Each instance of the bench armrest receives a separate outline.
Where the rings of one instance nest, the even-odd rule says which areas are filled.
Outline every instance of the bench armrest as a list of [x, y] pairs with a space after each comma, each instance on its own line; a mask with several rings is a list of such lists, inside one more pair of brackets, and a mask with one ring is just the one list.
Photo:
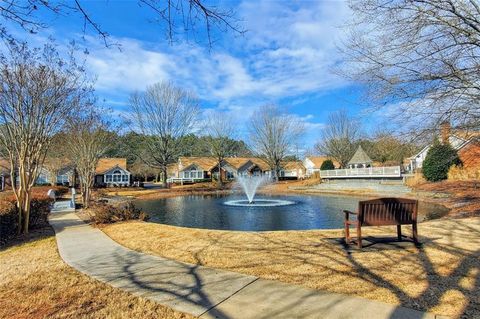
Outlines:
[[350, 214], [357, 215], [357, 213], [349, 211], [350, 210], [345, 210], [343, 211], [345, 215], [345, 222], [348, 223], [349, 221], [349, 216]]

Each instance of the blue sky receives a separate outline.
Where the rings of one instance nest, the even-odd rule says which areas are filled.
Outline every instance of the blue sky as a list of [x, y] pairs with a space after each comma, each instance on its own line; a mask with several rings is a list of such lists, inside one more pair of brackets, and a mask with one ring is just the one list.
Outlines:
[[121, 49], [114, 47], [106, 48], [94, 32], [87, 32], [83, 40], [79, 40], [82, 35], [82, 20], [77, 17], [57, 17], [51, 20], [48, 32], [60, 43], [75, 39], [79, 45], [88, 47], [87, 65], [89, 72], [96, 75], [96, 91], [104, 105], [110, 107], [120, 114], [129, 114], [128, 98], [131, 92], [144, 89], [147, 85], [166, 80], [193, 91], [200, 99], [202, 107], [208, 111], [218, 109], [237, 119], [241, 136], [250, 115], [262, 104], [275, 103], [283, 107], [303, 121], [307, 130], [301, 149], [312, 147], [318, 137], [329, 112], [341, 108], [347, 108], [354, 116], [361, 112], [358, 90], [332, 71], [341, 59], [336, 47], [342, 37], [342, 31], [339, 27], [349, 18], [349, 11], [344, 1], [261, 1], [249, 0], [236, 2], [226, 1], [217, 3], [219, 7], [233, 8], [247, 32], [242, 36], [232, 33], [214, 33], [215, 42], [210, 50], [204, 43], [177, 37], [174, 43], [167, 42], [164, 25], [153, 22], [155, 16], [148, 9], [139, 7], [136, 1], [103, 1], [83, 1], [84, 7], [95, 21], [110, 34], [110, 41], [121, 44]]

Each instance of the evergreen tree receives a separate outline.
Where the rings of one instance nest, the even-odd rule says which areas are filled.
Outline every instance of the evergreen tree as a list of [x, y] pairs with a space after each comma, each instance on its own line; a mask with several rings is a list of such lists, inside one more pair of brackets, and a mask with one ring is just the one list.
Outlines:
[[456, 165], [461, 165], [461, 162], [459, 158], [456, 150], [449, 144], [441, 144], [440, 142], [436, 141], [427, 153], [426, 157], [423, 163], [423, 167], [422, 169], [424, 177], [429, 181], [434, 182], [447, 179], [449, 170], [451, 166]]

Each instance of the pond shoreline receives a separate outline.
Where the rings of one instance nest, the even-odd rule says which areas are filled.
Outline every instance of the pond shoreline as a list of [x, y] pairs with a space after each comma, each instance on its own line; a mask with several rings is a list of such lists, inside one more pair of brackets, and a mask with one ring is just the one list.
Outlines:
[[[381, 197], [399, 197], [415, 199], [428, 203], [437, 204], [450, 208], [450, 202], [451, 194], [440, 192], [432, 192], [413, 190], [408, 193], [401, 194], [398, 196], [393, 196], [379, 192], [365, 191], [349, 189], [343, 190], [327, 190], [317, 189], [313, 187], [278, 187], [285, 185], [279, 184], [273, 184], [259, 190], [256, 194], [273, 195], [286, 195], [331, 196], [362, 197], [366, 199], [371, 199]], [[130, 191], [116, 191], [114, 196], [110, 195], [105, 196], [106, 199], [114, 199], [115, 201], [144, 200], [168, 198], [180, 196], [199, 195], [224, 195], [241, 193], [228, 188], [218, 189], [213, 187], [199, 188], [193, 188], [183, 187], [180, 189], [175, 188], [165, 189], [146, 189]]]

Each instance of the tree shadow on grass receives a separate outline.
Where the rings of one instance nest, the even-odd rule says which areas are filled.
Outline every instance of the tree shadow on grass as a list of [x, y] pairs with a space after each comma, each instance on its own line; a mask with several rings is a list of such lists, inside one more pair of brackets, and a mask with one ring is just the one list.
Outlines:
[[[467, 318], [480, 317], [480, 306], [478, 296], [480, 288], [480, 234], [480, 228], [468, 225], [468, 221], [456, 220], [445, 220], [446, 226], [440, 221], [430, 227], [428, 236], [421, 237], [422, 247], [417, 247], [409, 243], [399, 245], [373, 245], [360, 251], [344, 248], [340, 241], [341, 236], [312, 238], [313, 232], [299, 232], [299, 238], [292, 240], [269, 233], [254, 233], [249, 235], [250, 241], [241, 242], [228, 232], [218, 233], [210, 232], [206, 238], [210, 243], [193, 253], [198, 262], [207, 265], [260, 276], [269, 279], [274, 279], [322, 290], [345, 293], [383, 300], [380, 295], [387, 290], [391, 296], [390, 302], [397, 302], [401, 305], [423, 311], [441, 309], [449, 314]], [[215, 261], [212, 256], [222, 252], [225, 259], [233, 259], [224, 263]], [[393, 312], [391, 318], [398, 317], [398, 312]], [[374, 231], [373, 238], [379, 236]]]
[[24, 235], [18, 235], [9, 239], [2, 243], [0, 243], [0, 251], [5, 250], [12, 247], [21, 245], [39, 240], [40, 240], [55, 236], [55, 233], [50, 225], [46, 224], [42, 224], [31, 229], [28, 234]]

